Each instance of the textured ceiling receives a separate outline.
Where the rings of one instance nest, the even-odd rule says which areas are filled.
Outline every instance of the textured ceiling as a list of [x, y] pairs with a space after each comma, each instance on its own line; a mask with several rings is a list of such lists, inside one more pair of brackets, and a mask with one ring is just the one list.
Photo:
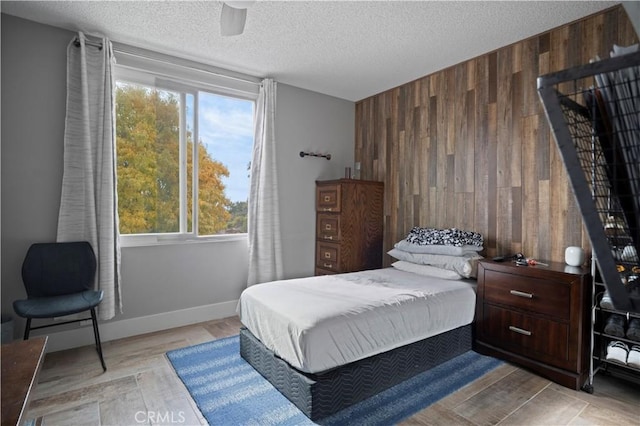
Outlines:
[[108, 36], [114, 41], [158, 51], [259, 77], [272, 77], [284, 83], [353, 101], [362, 99], [468, 59], [615, 5], [620, 2], [556, 1], [451, 2], [445, 1], [343, 1], [337, 2], [315, 1], [257, 2], [249, 8], [244, 34], [233, 37], [221, 37], [219, 26], [221, 1], [33, 1], [23, 2], [1, 1], [1, 12], [54, 26]]

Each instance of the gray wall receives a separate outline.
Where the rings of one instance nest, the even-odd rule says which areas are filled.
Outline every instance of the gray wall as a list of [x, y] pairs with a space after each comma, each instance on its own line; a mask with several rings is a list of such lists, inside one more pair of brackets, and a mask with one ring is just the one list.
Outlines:
[[[2, 14], [1, 76], [2, 80], [1, 231], [1, 253], [2, 313], [12, 313], [12, 300], [25, 296], [20, 276], [20, 266], [30, 243], [55, 240], [62, 174], [66, 79], [66, 46], [75, 33]], [[278, 84], [276, 135], [278, 143], [278, 170], [285, 273], [287, 278], [313, 275], [315, 219], [314, 210], [314, 185], [316, 179], [332, 179], [342, 177], [345, 166], [353, 166], [354, 136], [354, 103], [286, 85]], [[132, 319], [236, 300], [245, 286], [247, 275], [247, 243], [238, 241], [174, 244], [122, 248], [122, 269], [124, 313], [113, 320]], [[302, 149], [332, 154], [332, 160], [298, 157]], [[15, 329], [18, 336], [23, 330], [20, 322]]]
[[622, 4], [625, 9], [628, 16], [637, 34], [640, 36], [640, 2], [636, 0], [637, 1], [623, 1]]
[[[344, 177], [345, 167], [353, 167], [354, 157], [354, 135], [355, 111], [353, 103], [291, 86], [278, 84], [276, 135], [278, 142], [277, 154], [280, 203], [284, 258], [284, 270], [288, 278], [312, 275], [314, 270], [315, 206], [315, 181]], [[317, 157], [299, 157], [300, 150], [322, 153], [330, 153], [332, 157], [330, 161]]]

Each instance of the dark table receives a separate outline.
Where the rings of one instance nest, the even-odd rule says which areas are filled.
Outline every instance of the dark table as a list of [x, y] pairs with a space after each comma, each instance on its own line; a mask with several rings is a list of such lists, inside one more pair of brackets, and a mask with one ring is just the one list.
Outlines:
[[1, 425], [21, 425], [24, 420], [23, 416], [27, 411], [30, 397], [37, 382], [40, 369], [44, 359], [47, 336], [37, 337], [28, 340], [17, 341], [1, 345], [0, 355], [1, 359]]

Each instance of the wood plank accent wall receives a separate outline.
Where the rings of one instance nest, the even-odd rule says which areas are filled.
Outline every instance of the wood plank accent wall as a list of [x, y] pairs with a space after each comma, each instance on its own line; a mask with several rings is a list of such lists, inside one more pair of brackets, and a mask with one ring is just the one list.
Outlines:
[[[520, 252], [539, 259], [564, 261], [564, 247], [577, 244], [589, 250], [589, 244], [564, 168], [538, 97], [536, 79], [540, 75], [587, 63], [596, 56], [607, 57], [614, 43], [624, 46], [639, 42], [623, 6], [616, 6], [597, 14], [467, 61], [363, 100], [356, 103], [355, 159], [361, 163], [361, 178], [385, 182], [385, 225], [384, 248], [386, 252], [414, 226], [453, 227], [481, 232], [485, 238], [485, 256]], [[387, 267], [393, 260], [385, 254], [384, 263]]]

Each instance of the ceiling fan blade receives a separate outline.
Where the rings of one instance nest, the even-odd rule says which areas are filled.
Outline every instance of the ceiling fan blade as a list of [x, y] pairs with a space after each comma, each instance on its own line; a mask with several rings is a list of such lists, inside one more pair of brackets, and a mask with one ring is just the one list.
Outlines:
[[246, 8], [239, 9], [230, 6], [223, 2], [220, 20], [221, 36], [232, 36], [241, 34], [244, 30], [246, 20], [247, 10]]

